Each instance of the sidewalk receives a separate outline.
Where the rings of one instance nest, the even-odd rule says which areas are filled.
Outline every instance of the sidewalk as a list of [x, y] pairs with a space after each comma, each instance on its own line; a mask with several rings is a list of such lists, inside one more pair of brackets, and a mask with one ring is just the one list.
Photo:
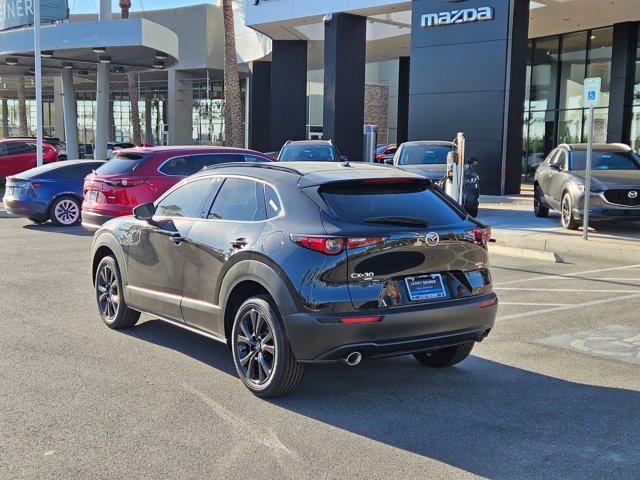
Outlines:
[[582, 239], [582, 229], [571, 231], [561, 227], [559, 213], [551, 212], [548, 218], [537, 218], [533, 213], [533, 202], [530, 194], [509, 197], [486, 197], [481, 199], [481, 206], [478, 220], [492, 227], [492, 236], [498, 245], [508, 247], [555, 253], [561, 256], [579, 256], [611, 261], [640, 262], [640, 222], [626, 222], [616, 221], [599, 223], [590, 228], [588, 242]]

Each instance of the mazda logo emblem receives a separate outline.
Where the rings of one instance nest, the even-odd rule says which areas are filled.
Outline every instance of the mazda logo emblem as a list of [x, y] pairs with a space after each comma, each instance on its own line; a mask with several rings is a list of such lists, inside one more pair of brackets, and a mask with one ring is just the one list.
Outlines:
[[438, 245], [440, 240], [438, 233], [434, 232], [429, 232], [426, 236], [426, 244], [431, 247], [434, 247]]
[[636, 191], [631, 191], [628, 193], [628, 197], [631, 199], [633, 199], [637, 198], [638, 194], [638, 192]]

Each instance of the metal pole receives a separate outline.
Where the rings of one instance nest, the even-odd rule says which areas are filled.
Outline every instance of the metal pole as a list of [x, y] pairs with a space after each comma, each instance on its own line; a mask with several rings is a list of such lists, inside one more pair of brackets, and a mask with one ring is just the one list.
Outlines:
[[36, 133], [37, 155], [37, 166], [43, 165], [43, 143], [42, 120], [42, 74], [41, 55], [40, 32], [40, 0], [34, 0], [34, 48], [35, 70], [35, 85], [36, 107]]
[[589, 125], [588, 143], [587, 150], [586, 164], [585, 185], [584, 196], [583, 233], [583, 239], [588, 241], [589, 213], [590, 203], [591, 181], [592, 155], [593, 134], [594, 126], [594, 108], [592, 105], [589, 109], [589, 114], [590, 118]]
[[465, 178], [465, 163], [466, 137], [461, 131], [458, 135], [458, 139], [459, 159], [457, 167], [458, 167], [458, 191], [456, 192], [458, 204], [463, 205], [463, 190]]

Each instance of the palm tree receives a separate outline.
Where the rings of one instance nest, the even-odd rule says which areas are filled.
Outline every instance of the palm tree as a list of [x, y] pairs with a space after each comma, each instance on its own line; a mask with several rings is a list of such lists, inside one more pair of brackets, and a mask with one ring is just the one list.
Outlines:
[[236, 147], [244, 147], [244, 138], [242, 112], [236, 48], [235, 35], [233, 5], [232, 0], [223, 0], [223, 16], [225, 40], [224, 59], [224, 119], [225, 145]]
[[[139, 94], [136, 75], [135, 73], [128, 73], [127, 78], [129, 91], [130, 105], [130, 112], [133, 134], [132, 143], [139, 145], [142, 143], [140, 118], [139, 113]], [[119, 0], [119, 6], [121, 10], [121, 19], [129, 19], [129, 11], [131, 7], [131, 0]]]
[[19, 131], [19, 135], [25, 137], [29, 135], [28, 128], [27, 118], [26, 101], [26, 96], [25, 77], [21, 75], [18, 79], [18, 101]]

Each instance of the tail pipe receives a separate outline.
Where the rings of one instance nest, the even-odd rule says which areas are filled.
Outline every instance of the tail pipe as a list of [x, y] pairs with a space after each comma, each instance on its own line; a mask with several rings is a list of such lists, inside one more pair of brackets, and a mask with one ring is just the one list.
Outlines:
[[361, 353], [357, 351], [355, 351], [348, 354], [345, 358], [344, 356], [343, 360], [347, 365], [352, 366], [358, 365], [361, 361], [363, 357]]

